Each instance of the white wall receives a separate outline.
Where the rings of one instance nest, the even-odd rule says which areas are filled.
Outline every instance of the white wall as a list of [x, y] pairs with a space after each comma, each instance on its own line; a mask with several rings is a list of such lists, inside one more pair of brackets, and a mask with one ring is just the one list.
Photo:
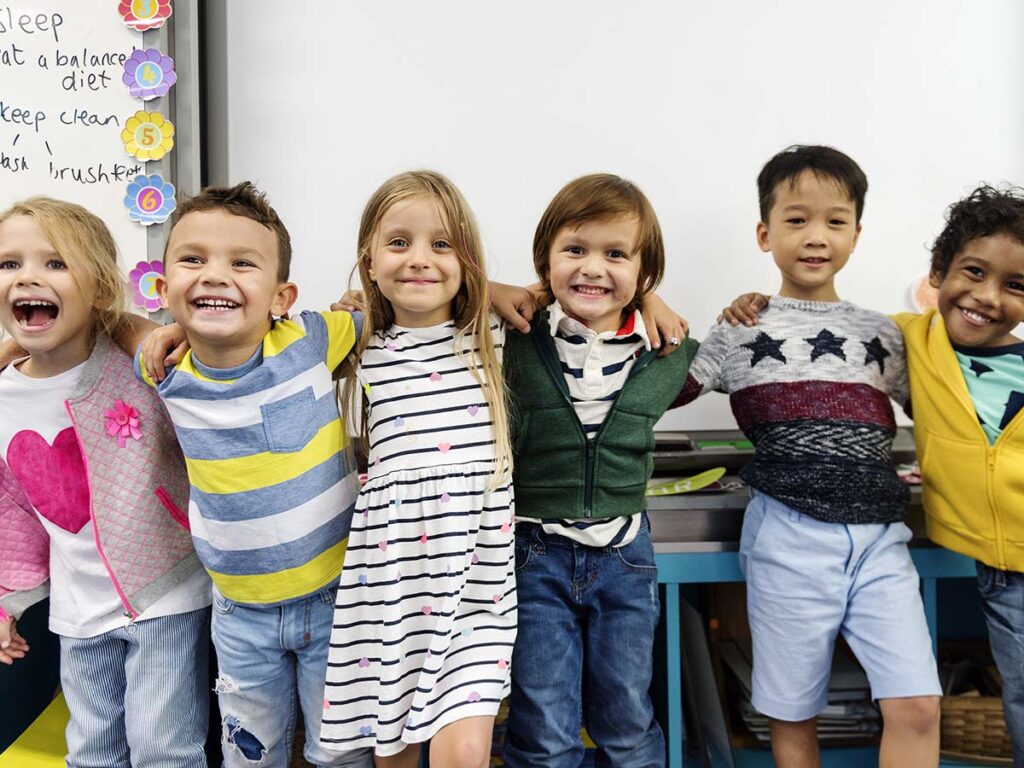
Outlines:
[[[1018, 0], [923, 0], [677, 2], [665, 0], [525, 0], [502, 4], [472, 0], [392, 0], [380, 3], [285, 4], [279, 0], [227, 0], [227, 88], [214, 84], [209, 104], [215, 119], [226, 120], [226, 180], [253, 179], [266, 190], [292, 232], [301, 307], [323, 307], [341, 293], [352, 265], [358, 217], [365, 200], [385, 177], [404, 170], [429, 166], [448, 174], [465, 193], [484, 227], [492, 275], [505, 282], [530, 282], [532, 230], [548, 201], [562, 184], [583, 172], [612, 171], [636, 181], [650, 197], [665, 229], [669, 258], [662, 295], [688, 318], [699, 339], [724, 303], [743, 290], [778, 288], [770, 258], [755, 247], [756, 175], [771, 154], [791, 143], [827, 143], [841, 148], [861, 163], [870, 181], [861, 243], [839, 281], [841, 296], [886, 312], [904, 309], [910, 281], [927, 271], [927, 246], [940, 230], [944, 208], [982, 180], [1024, 182], [1024, 49], [1019, 43], [1024, 7]], [[662, 427], [721, 427], [734, 425], [725, 398], [713, 396], [663, 419]]]

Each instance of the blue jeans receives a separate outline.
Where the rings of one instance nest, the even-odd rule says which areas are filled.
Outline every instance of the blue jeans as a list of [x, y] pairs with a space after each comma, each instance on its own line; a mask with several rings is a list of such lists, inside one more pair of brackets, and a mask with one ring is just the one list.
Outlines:
[[664, 768], [666, 761], [664, 738], [655, 718], [649, 693], [652, 671], [652, 645], [659, 612], [656, 571], [648, 524], [645, 519], [635, 540], [620, 548], [591, 548], [545, 532], [537, 525], [521, 525], [516, 532], [516, 572], [519, 607], [518, 635], [513, 654], [510, 712], [504, 755], [508, 768], [578, 768], [585, 751], [578, 734], [582, 720], [598, 748], [597, 767]]
[[209, 718], [208, 676], [208, 608], [195, 611], [136, 622], [91, 638], [61, 637], [61, 683], [70, 712], [67, 730], [67, 768], [206, 768], [205, 744]]
[[225, 768], [248, 768], [255, 765], [275, 768], [288, 766], [298, 713], [295, 702], [301, 709], [305, 726], [304, 758], [315, 765], [372, 768], [372, 754], [369, 749], [341, 753], [324, 750], [318, 742], [322, 717], [328, 649], [333, 621], [336, 586], [307, 597], [270, 607], [240, 604], [227, 600], [214, 588], [212, 635], [218, 658], [218, 675], [216, 686], [222, 718], [222, 745]]
[[990, 643], [994, 659], [1003, 680], [1003, 694], [1004, 718], [1013, 744], [1014, 766], [1024, 766], [1024, 573], [998, 570], [977, 561], [977, 583], [988, 628]]

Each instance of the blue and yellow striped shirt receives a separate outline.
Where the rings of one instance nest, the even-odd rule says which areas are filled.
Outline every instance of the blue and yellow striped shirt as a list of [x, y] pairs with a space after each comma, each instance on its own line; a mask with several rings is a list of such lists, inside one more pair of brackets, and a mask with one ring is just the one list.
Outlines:
[[155, 386], [169, 413], [186, 460], [190, 484], [189, 521], [196, 550], [220, 593], [233, 602], [268, 605], [305, 597], [333, 583], [340, 574], [355, 500], [359, 489], [356, 461], [339, 413], [331, 374], [353, 347], [355, 336], [351, 314], [340, 312], [304, 312], [296, 318], [275, 322], [259, 348], [247, 362], [232, 369], [212, 369], [190, 354], [157, 386], [144, 372], [136, 356], [136, 373], [147, 385]]

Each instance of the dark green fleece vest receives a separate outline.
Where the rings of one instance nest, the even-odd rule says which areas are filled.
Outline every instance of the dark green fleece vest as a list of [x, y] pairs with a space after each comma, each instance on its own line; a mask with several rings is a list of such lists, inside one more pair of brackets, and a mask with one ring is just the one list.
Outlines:
[[634, 363], [629, 376], [596, 435], [589, 441], [571, 402], [548, 321], [548, 312], [541, 312], [528, 336], [509, 330], [505, 340], [503, 369], [511, 396], [513, 449], [515, 454], [514, 483], [517, 514], [539, 518], [607, 518], [635, 514], [646, 509], [645, 490], [653, 469], [654, 425], [680, 393], [698, 344], [689, 338], [675, 353], [659, 359], [656, 351], [644, 351]]

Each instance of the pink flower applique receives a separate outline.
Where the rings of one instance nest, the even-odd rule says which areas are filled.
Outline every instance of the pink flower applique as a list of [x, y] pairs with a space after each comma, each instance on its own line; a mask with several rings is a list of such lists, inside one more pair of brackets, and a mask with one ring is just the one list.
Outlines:
[[113, 409], [105, 411], [106, 423], [106, 428], [109, 435], [117, 437], [119, 447], [124, 447], [128, 438], [139, 440], [142, 434], [139, 425], [139, 411], [120, 400], [116, 400]]

